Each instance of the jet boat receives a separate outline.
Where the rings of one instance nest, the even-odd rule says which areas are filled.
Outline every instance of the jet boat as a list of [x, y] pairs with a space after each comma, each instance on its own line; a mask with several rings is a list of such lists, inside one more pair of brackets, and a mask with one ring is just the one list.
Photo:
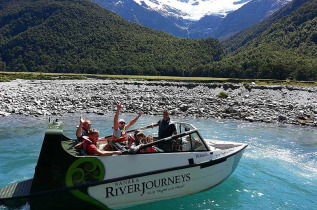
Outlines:
[[[33, 178], [0, 189], [0, 203], [9, 207], [17, 207], [28, 203], [31, 209], [105, 209], [109, 208], [116, 209], [128, 207], [161, 200], [184, 196], [209, 189], [223, 182], [236, 168], [247, 144], [223, 141], [203, 139], [197, 128], [190, 124], [181, 122], [175, 123], [178, 134], [162, 139], [158, 139], [151, 143], [142, 145], [143, 152], [149, 147], [154, 147], [156, 152], [148, 153], [130, 153], [121, 147], [116, 148], [124, 150], [122, 155], [102, 156], [94, 156], [82, 155], [73, 148], [77, 140], [68, 138], [63, 133], [63, 123], [55, 120], [48, 125]], [[171, 146], [168, 151], [162, 149], [162, 144]], [[98, 146], [102, 148], [104, 142], [100, 142]], [[154, 126], [146, 126], [143, 131]]]

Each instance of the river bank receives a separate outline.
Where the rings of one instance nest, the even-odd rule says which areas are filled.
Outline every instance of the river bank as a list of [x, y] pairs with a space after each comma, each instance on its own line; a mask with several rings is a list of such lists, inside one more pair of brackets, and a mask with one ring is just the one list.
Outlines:
[[[6, 83], [0, 83], [0, 115], [6, 116], [11, 114], [40, 116], [61, 115], [68, 113], [94, 113], [102, 115], [108, 113], [115, 113], [115, 102], [120, 101], [124, 106], [122, 112], [135, 113], [142, 111], [146, 114], [155, 115], [160, 115], [164, 109], [170, 110], [172, 116], [192, 118], [207, 118], [230, 119], [276, 123], [317, 126], [317, 87], [277, 86], [245, 85], [237, 84], [203, 83], [181, 82], [153, 81], [113, 80], [40, 80], [36, 81], [24, 80], [16, 80]], [[217, 97], [222, 91], [229, 97], [223, 98]]]

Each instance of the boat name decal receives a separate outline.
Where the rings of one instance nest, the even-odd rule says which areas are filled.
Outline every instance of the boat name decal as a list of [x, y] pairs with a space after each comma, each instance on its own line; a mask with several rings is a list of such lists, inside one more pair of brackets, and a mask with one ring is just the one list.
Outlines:
[[232, 149], [228, 149], [217, 154], [215, 154], [216, 159], [217, 158], [227, 155], [229, 153], [233, 152], [234, 150], [234, 148], [230, 148]]
[[[141, 192], [141, 196], [143, 196], [146, 192], [149, 194], [154, 194], [155, 192], [159, 193], [163, 193], [166, 191], [172, 190], [184, 187], [185, 184], [181, 185], [177, 185], [183, 183], [190, 181], [191, 177], [190, 178], [190, 173], [185, 173], [187, 174], [183, 174], [169, 177], [165, 178], [161, 178], [153, 180], [142, 182], [140, 182], [138, 178], [115, 182], [114, 186], [107, 187], [105, 188], [106, 192], [105, 198], [115, 197], [121, 195], [139, 192]], [[173, 185], [177, 184], [175, 187], [159, 189], [155, 190], [156, 188], [160, 188], [166, 186]], [[148, 191], [153, 189], [154, 191], [148, 192]]]
[[196, 154], [196, 158], [200, 158], [205, 157], [209, 155], [208, 153], [203, 153], [205, 154]]

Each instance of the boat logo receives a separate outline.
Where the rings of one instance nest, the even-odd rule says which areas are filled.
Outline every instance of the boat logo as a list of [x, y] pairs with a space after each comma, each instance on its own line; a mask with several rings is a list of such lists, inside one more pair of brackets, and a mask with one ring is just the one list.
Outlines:
[[140, 192], [140, 196], [143, 196], [145, 194], [149, 194], [149, 195], [157, 193], [164, 193], [164, 192], [182, 188], [186, 182], [189, 182], [191, 178], [190, 173], [185, 173], [187, 174], [183, 174], [167, 177], [152, 180], [144, 181], [140, 181], [141, 178], [125, 180], [123, 181], [119, 181], [114, 183], [114, 186], [110, 186], [105, 188], [106, 192], [105, 198], [109, 198], [123, 195], [127, 194], [136, 193]]

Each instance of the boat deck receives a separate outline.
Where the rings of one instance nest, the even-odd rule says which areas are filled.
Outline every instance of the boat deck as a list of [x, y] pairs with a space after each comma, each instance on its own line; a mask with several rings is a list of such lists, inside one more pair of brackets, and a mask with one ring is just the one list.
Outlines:
[[24, 181], [14, 184], [10, 185], [0, 189], [0, 200], [7, 199], [15, 198], [20, 197], [25, 197], [29, 195], [30, 193], [31, 188], [33, 179], [29, 179], [29, 180]]

